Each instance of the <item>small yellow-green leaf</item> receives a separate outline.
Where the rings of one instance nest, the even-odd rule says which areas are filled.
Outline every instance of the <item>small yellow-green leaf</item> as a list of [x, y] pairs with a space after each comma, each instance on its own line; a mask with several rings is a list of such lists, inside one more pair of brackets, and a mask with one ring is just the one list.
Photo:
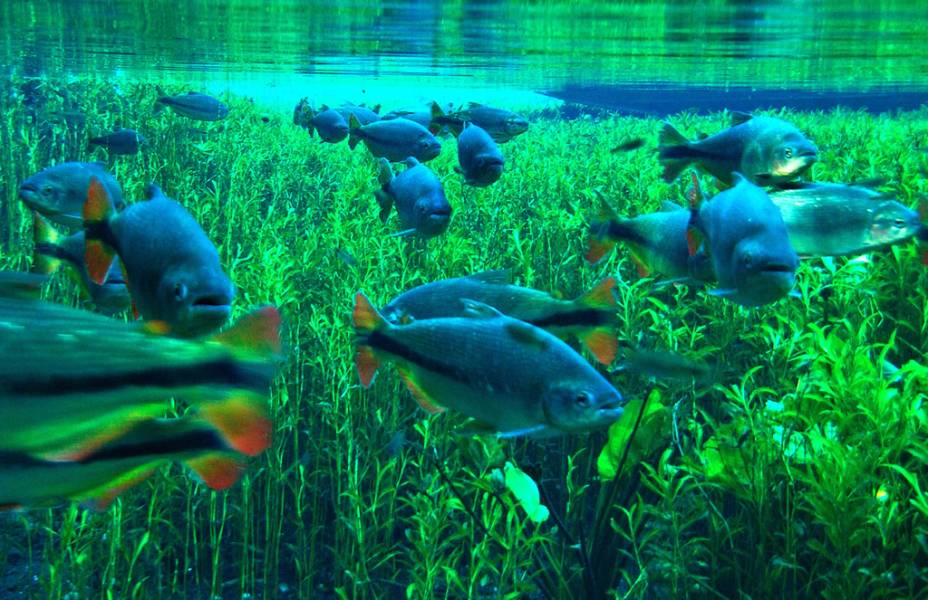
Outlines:
[[[632, 442], [625, 465], [627, 469], [669, 442], [670, 429], [670, 410], [662, 404], [659, 391], [655, 388], [650, 392], [635, 438]], [[626, 404], [622, 417], [610, 426], [608, 434], [608, 442], [598, 457], [597, 465], [600, 476], [604, 479], [609, 480], [617, 476], [619, 466], [635, 425], [641, 406], [642, 400], [632, 400]]]
[[544, 522], [549, 516], [549, 510], [541, 504], [539, 491], [536, 482], [529, 476], [510, 462], [506, 462], [504, 469], [505, 484], [515, 497], [526, 512], [529, 519], [536, 523]]

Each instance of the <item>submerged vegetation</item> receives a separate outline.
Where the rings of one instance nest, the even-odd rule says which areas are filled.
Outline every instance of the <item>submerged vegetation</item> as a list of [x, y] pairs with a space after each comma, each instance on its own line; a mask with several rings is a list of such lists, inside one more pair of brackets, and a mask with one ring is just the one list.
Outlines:
[[[264, 116], [249, 100], [230, 96], [227, 120], [205, 124], [150, 110], [158, 96], [153, 85], [114, 87], [101, 81], [13, 80], [3, 91], [0, 151], [3, 187], [0, 269], [28, 269], [32, 253], [32, 218], [16, 196], [17, 183], [50, 164], [70, 160], [104, 160], [132, 202], [151, 180], [191, 210], [217, 247], [237, 290], [233, 319], [257, 304], [274, 303], [285, 316], [287, 360], [269, 397], [276, 427], [273, 447], [226, 493], [211, 492], [174, 469], [122, 495], [105, 513], [73, 507], [0, 515], [0, 595], [18, 591], [25, 597], [202, 598], [437, 598], [924, 597], [928, 588], [928, 394], [928, 280], [915, 243], [856, 260], [813, 260], [801, 264], [795, 296], [763, 308], [745, 309], [691, 289], [638, 278], [627, 252], [621, 249], [593, 268], [584, 263], [587, 220], [603, 195], [623, 215], [655, 211], [662, 200], [682, 201], [688, 178], [664, 184], [654, 149], [659, 121], [615, 117], [569, 121], [536, 114], [527, 133], [501, 147], [507, 163], [502, 179], [484, 190], [462, 186], [452, 139], [429, 165], [441, 178], [455, 215], [445, 234], [427, 241], [390, 237], [396, 226], [378, 220], [376, 162], [367, 152], [318, 142], [283, 115]], [[672, 349], [711, 366], [711, 378], [696, 384], [657, 382], [625, 369], [612, 378], [629, 403], [623, 419], [608, 432], [548, 439], [498, 441], [457, 434], [460, 418], [421, 412], [397, 377], [383, 375], [364, 391], [354, 369], [350, 312], [355, 291], [363, 290], [378, 307], [415, 284], [507, 267], [518, 283], [576, 298], [606, 275], [616, 275], [620, 342], [645, 349]], [[916, 112], [874, 116], [859, 112], [769, 113], [792, 121], [817, 144], [822, 156], [810, 173], [815, 180], [842, 182], [880, 178], [901, 203], [914, 208], [928, 191], [928, 156], [912, 141], [928, 139], [928, 108]], [[529, 514], [503, 481], [508, 461], [538, 481], [548, 519]], [[120, 127], [136, 128], [149, 142], [138, 155], [110, 157], [86, 139]], [[724, 128], [728, 116], [681, 114], [672, 120], [689, 137]], [[58, 301], [79, 302], [71, 283], [60, 277], [51, 293]], [[635, 136], [652, 140], [634, 152], [615, 154], [611, 149]]]

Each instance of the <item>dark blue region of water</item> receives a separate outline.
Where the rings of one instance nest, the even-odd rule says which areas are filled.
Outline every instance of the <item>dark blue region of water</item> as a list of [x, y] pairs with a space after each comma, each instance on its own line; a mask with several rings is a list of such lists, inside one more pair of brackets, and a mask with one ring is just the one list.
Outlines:
[[755, 110], [784, 107], [802, 111], [827, 110], [841, 106], [856, 110], [861, 108], [873, 114], [899, 110], [916, 110], [928, 101], [928, 92], [885, 87], [859, 92], [833, 91], [814, 91], [797, 89], [755, 88], [748, 86], [730, 86], [725, 88], [699, 87], [605, 85], [597, 86], [577, 86], [569, 85], [561, 89], [541, 92], [546, 95], [574, 104], [623, 114], [660, 117], [685, 111], [694, 111], [703, 114], [728, 110], [748, 112]]

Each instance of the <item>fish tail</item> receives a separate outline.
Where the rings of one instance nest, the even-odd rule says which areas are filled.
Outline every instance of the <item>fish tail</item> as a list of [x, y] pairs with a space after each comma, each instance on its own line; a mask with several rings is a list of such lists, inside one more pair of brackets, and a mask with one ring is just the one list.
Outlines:
[[266, 403], [256, 396], [235, 396], [223, 400], [199, 406], [198, 414], [209, 423], [213, 425], [229, 446], [239, 452], [248, 456], [255, 456], [270, 446], [273, 426], [268, 416]]
[[360, 122], [354, 114], [349, 115], [349, 135], [348, 144], [350, 149], [353, 150], [361, 140], [359, 132], [361, 126]]
[[613, 222], [619, 222], [620, 218], [606, 201], [602, 199], [600, 208], [596, 216], [590, 223], [588, 249], [585, 258], [590, 264], [597, 264], [615, 245], [615, 238], [609, 234], [613, 228]]
[[33, 262], [33, 272], [49, 275], [57, 271], [61, 264], [64, 250], [60, 245], [62, 235], [39, 213], [33, 212], [33, 233], [34, 239]]
[[355, 298], [355, 304], [353, 312], [353, 321], [356, 333], [362, 341], [357, 350], [356, 357], [356, 365], [362, 385], [367, 388], [371, 385], [375, 374], [380, 364], [371, 347], [364, 342], [366, 337], [377, 330], [387, 326], [385, 319], [381, 316], [362, 292], [357, 292]]
[[440, 105], [435, 101], [433, 101], [430, 106], [431, 120], [428, 129], [434, 135], [439, 133], [441, 129], [441, 124], [437, 121], [446, 115], [445, 114]]
[[598, 309], [607, 309], [616, 306], [617, 303], [614, 294], [614, 290], [617, 284], [615, 277], [607, 277], [600, 282], [586, 294], [577, 299], [577, 303], [587, 308]]
[[102, 145], [104, 141], [102, 137], [97, 137], [93, 138], [88, 139], [88, 148], [92, 150], [94, 146], [101, 145]]
[[108, 237], [108, 223], [115, 213], [112, 202], [103, 186], [98, 178], [91, 176], [87, 199], [83, 208], [83, 223], [85, 231], [85, 254], [84, 258], [90, 278], [95, 282], [102, 285], [115, 257], [113, 250], [104, 240]]
[[210, 453], [183, 462], [189, 468], [210, 488], [214, 490], [222, 490], [227, 489], [236, 483], [240, 478], [244, 470], [244, 462], [232, 454], [225, 453]]
[[380, 208], [379, 218], [382, 222], [386, 222], [389, 217], [393, 204], [393, 198], [384, 190], [380, 189], [375, 191], [374, 194]]
[[593, 354], [600, 363], [604, 365], [609, 365], [614, 361], [618, 351], [618, 341], [611, 326], [606, 325], [594, 328], [579, 336], [581, 340]]
[[217, 342], [232, 349], [246, 351], [261, 357], [274, 357], [281, 353], [280, 329], [281, 325], [280, 313], [275, 307], [266, 306], [258, 309], [239, 319], [230, 329], [209, 338], [213, 341]]
[[664, 168], [662, 178], [667, 182], [672, 182], [686, 167], [693, 160], [689, 152], [691, 143], [675, 128], [668, 122], [664, 122], [659, 135], [658, 143], [659, 160]]

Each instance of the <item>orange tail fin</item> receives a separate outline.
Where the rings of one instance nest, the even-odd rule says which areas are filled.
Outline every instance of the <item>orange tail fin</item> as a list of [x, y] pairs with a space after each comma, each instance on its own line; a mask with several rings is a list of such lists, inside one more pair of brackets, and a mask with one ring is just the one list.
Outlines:
[[271, 356], [280, 354], [281, 350], [280, 332], [281, 320], [279, 311], [274, 306], [266, 306], [255, 310], [241, 318], [229, 329], [211, 338], [213, 340], [231, 348], [249, 350], [257, 354]]
[[224, 490], [235, 484], [240, 478], [244, 470], [244, 462], [232, 455], [215, 453], [189, 460], [184, 463], [210, 488], [216, 490]]
[[594, 355], [598, 361], [604, 365], [609, 365], [614, 361], [618, 351], [618, 341], [613, 331], [610, 328], [602, 327], [591, 330], [587, 333], [580, 336], [583, 342]]
[[613, 291], [617, 284], [615, 277], [609, 277], [604, 279], [582, 297], [578, 299], [578, 302], [589, 308], [607, 308], [615, 306], [617, 303]]
[[204, 405], [199, 408], [199, 414], [207, 421], [215, 427], [231, 447], [247, 456], [255, 456], [270, 446], [273, 426], [267, 415], [267, 409], [263, 400], [244, 397], [234, 397], [226, 400]]

